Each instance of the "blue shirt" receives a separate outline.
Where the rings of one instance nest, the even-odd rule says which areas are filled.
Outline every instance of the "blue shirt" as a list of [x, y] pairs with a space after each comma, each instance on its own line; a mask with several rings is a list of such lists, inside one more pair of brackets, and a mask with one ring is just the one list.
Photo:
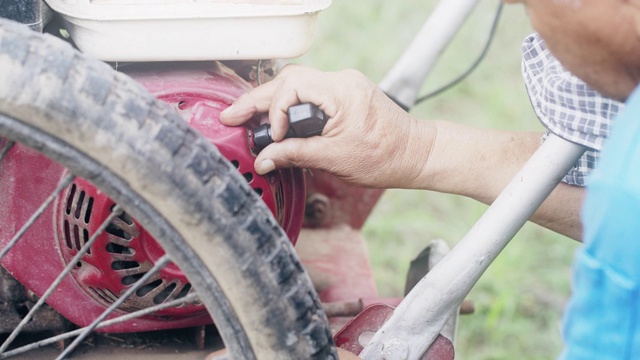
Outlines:
[[587, 188], [587, 195], [582, 213], [584, 232], [584, 246], [579, 250], [574, 266], [573, 293], [566, 312], [563, 333], [566, 345], [560, 359], [596, 359], [601, 360], [640, 359], [640, 87], [629, 97], [624, 110], [614, 122], [597, 170], [591, 175]]

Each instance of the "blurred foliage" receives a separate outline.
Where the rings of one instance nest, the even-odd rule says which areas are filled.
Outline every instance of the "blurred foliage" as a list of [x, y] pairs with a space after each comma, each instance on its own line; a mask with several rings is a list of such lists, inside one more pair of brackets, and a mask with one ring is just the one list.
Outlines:
[[[457, 346], [457, 359], [549, 359], [557, 356], [562, 345], [559, 329], [563, 308], [570, 291], [570, 267], [577, 243], [529, 223], [518, 234], [480, 280], [468, 297], [475, 302], [476, 314], [461, 317]], [[328, 71], [351, 68], [359, 69], [374, 81], [379, 81], [403, 51], [435, 5], [435, 1], [334, 0], [333, 5], [319, 16], [315, 42], [309, 53], [297, 61]], [[486, 206], [462, 197], [425, 191], [388, 189], [364, 228], [380, 294], [384, 296], [398, 296], [402, 295], [408, 263], [434, 238], [442, 238], [453, 246], [482, 214]], [[542, 130], [531, 108], [520, 73], [520, 48], [523, 38], [532, 31], [522, 5], [505, 6], [496, 38], [486, 59], [467, 80], [438, 97], [416, 107], [411, 112], [422, 119], [442, 119], [488, 128], [516, 130]], [[479, 4], [430, 75], [423, 92], [437, 88], [466, 70], [479, 54], [486, 40], [498, 3], [493, 1]]]

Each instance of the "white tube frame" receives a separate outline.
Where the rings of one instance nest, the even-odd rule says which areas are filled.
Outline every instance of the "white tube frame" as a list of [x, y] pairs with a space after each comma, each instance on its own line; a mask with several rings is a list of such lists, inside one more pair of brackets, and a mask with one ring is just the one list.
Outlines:
[[392, 316], [376, 334], [360, 355], [365, 360], [381, 359], [390, 360], [397, 358], [385, 351], [385, 344], [392, 344], [396, 349], [399, 345], [408, 351], [394, 352], [404, 354], [396, 359], [420, 359], [443, 327], [450, 313], [458, 307], [484, 272], [501, 251], [547, 197], [587, 148], [570, 142], [551, 134], [484, 214], [455, 248], [426, 275], [403, 300]]
[[399, 103], [409, 108], [413, 105], [426, 78], [440, 56], [464, 22], [479, 0], [441, 0], [416, 36], [400, 58], [379, 85], [384, 92]]

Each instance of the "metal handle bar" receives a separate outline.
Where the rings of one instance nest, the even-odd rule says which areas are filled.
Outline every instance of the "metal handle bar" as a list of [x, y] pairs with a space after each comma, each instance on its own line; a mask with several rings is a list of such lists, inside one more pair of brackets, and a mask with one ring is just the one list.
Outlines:
[[[376, 334], [360, 355], [365, 360], [380, 359], [420, 359], [445, 324], [448, 315], [459, 306], [480, 277], [500, 252], [546, 198], [587, 148], [552, 135], [539, 148], [457, 246], [420, 281], [402, 302], [392, 316]], [[385, 344], [392, 344], [397, 351], [398, 347], [406, 350], [394, 354], [405, 353], [408, 357], [396, 358], [393, 353], [384, 354]]]
[[440, 55], [445, 49], [464, 22], [476, 4], [479, 0], [444, 0], [439, 3], [411, 43], [379, 85], [383, 91], [402, 106], [407, 109], [413, 105], [424, 82]]

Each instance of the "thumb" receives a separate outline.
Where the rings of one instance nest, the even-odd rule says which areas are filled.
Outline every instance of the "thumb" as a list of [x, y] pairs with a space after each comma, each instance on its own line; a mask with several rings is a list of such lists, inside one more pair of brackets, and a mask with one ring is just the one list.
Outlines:
[[255, 161], [254, 166], [257, 173], [263, 175], [276, 169], [293, 167], [306, 168], [322, 169], [323, 155], [322, 149], [327, 147], [322, 145], [327, 141], [320, 136], [316, 136], [311, 138], [292, 138], [271, 144], [261, 151]]

